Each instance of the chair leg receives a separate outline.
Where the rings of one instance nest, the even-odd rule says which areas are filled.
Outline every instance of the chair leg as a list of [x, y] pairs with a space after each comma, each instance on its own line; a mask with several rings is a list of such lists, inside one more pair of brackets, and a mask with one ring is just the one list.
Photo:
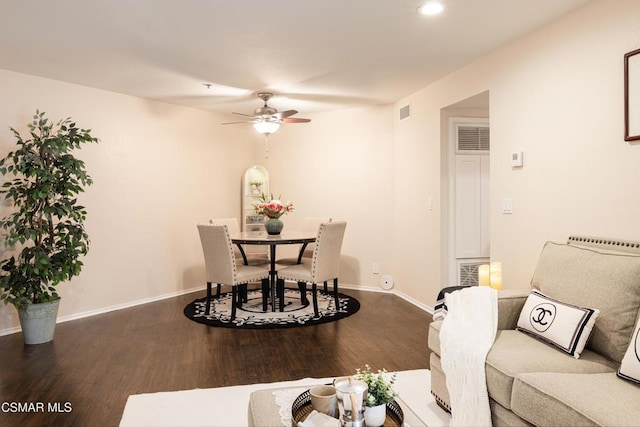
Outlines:
[[306, 286], [307, 286], [306, 282], [298, 282], [298, 286], [300, 291], [300, 294], [301, 304], [305, 306], [309, 304], [309, 302], [306, 296]]
[[216, 298], [219, 299], [221, 294], [221, 284], [219, 283], [215, 285], [217, 285], [217, 287]]
[[207, 282], [207, 291], [205, 304], [205, 315], [209, 316], [210, 312], [211, 297], [212, 291], [212, 286], [211, 282]]
[[231, 322], [235, 321], [236, 315], [236, 305], [238, 298], [238, 293], [237, 286], [232, 286], [232, 291], [231, 318]]
[[339, 311], [340, 306], [339, 308], [338, 288], [338, 278], [334, 278], [333, 281], [333, 286], [335, 305], [336, 311]]
[[317, 284], [313, 282], [312, 287], [312, 294], [314, 313], [314, 317], [317, 318], [319, 317], [318, 303], [317, 298]]
[[324, 281], [324, 291], [327, 295], [328, 293], [328, 282], [326, 281]]
[[285, 283], [284, 279], [277, 279], [277, 297], [279, 301], [279, 311], [282, 312], [284, 311], [284, 289]]
[[267, 304], [269, 293], [269, 279], [262, 279], [262, 311], [265, 312], [267, 311]]
[[236, 286], [238, 289], [237, 302], [236, 300], [237, 306], [238, 308], [242, 308], [243, 303], [248, 301], [248, 293], [247, 284], [241, 284]]

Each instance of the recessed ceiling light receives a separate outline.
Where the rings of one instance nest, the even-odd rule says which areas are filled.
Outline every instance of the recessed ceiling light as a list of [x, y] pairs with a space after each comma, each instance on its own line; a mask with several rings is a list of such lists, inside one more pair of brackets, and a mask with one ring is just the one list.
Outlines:
[[418, 8], [419, 13], [423, 14], [424, 15], [436, 15], [440, 13], [444, 10], [444, 8], [443, 4], [438, 1], [428, 1], [428, 2], [424, 4]]

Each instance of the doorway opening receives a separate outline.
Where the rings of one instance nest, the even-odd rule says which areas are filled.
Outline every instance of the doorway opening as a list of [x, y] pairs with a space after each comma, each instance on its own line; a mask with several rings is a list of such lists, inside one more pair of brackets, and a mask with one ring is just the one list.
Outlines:
[[489, 92], [487, 91], [441, 109], [442, 179], [442, 205], [445, 211], [442, 215], [441, 241], [445, 243], [442, 249], [442, 269], [444, 282], [448, 286], [477, 284], [477, 269], [480, 264], [488, 263], [490, 256], [490, 223], [489, 218], [490, 156]]

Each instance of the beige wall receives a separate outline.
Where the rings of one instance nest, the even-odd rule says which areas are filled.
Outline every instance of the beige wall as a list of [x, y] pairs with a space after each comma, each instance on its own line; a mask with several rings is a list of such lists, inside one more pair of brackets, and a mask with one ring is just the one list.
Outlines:
[[[79, 153], [95, 183], [79, 198], [89, 211], [86, 226], [92, 245], [81, 275], [59, 286], [62, 301], [59, 316], [63, 319], [174, 294], [203, 285], [204, 277], [202, 255], [195, 224], [211, 217], [238, 215], [240, 200], [240, 178], [253, 154], [251, 134], [241, 128], [220, 126], [222, 116], [35, 77], [0, 70], [0, 91], [3, 101], [0, 107], [0, 153], [4, 156], [16, 143], [7, 126], [23, 131], [37, 107], [54, 120], [70, 116], [82, 127], [91, 129], [101, 143], [83, 148]], [[18, 327], [17, 317], [12, 306], [0, 306], [0, 332]], [[7, 206], [1, 205], [2, 214], [7, 213]]]
[[[264, 158], [264, 145], [260, 144], [256, 154], [259, 163], [265, 166], [270, 174], [270, 187], [272, 192], [294, 202], [296, 209], [292, 213], [282, 217], [286, 227], [299, 228], [306, 216], [324, 216], [348, 222], [342, 250], [342, 263], [340, 269], [341, 283], [379, 288], [379, 276], [392, 273], [393, 210], [391, 206], [392, 196], [392, 110], [391, 106], [344, 110], [304, 116], [312, 119], [311, 123], [287, 125], [270, 137], [270, 151], [268, 160]], [[374, 275], [371, 268], [374, 261], [380, 264], [380, 274]]]
[[[58, 318], [65, 320], [141, 303], [204, 287], [204, 267], [195, 224], [213, 217], [239, 216], [241, 180], [244, 170], [253, 164], [263, 164], [270, 172], [272, 190], [295, 203], [295, 212], [282, 218], [289, 227], [300, 227], [305, 216], [328, 216], [349, 222], [344, 244], [341, 280], [344, 284], [378, 287], [379, 275], [372, 275], [371, 264], [378, 261], [381, 274], [391, 272], [392, 223], [388, 204], [391, 197], [391, 107], [364, 108], [316, 115], [310, 124], [286, 126], [271, 137], [270, 158], [264, 159], [264, 140], [248, 126], [220, 126], [228, 117], [11, 72], [0, 70], [0, 87], [5, 102], [0, 107], [0, 123], [23, 130], [37, 107], [54, 119], [70, 116], [82, 127], [91, 128], [102, 143], [85, 147], [76, 154], [84, 160], [95, 183], [80, 197], [88, 212], [87, 229], [92, 244], [81, 275], [58, 287], [63, 300]], [[0, 310], [0, 334], [17, 331], [18, 323], [14, 307], [1, 305]], [[7, 128], [0, 136], [0, 154], [10, 151], [16, 142]], [[2, 215], [11, 207], [2, 206]]]
[[[596, 0], [537, 31], [486, 56], [398, 103], [397, 108], [411, 101], [413, 113], [412, 120], [394, 123], [394, 183], [396, 254], [394, 268], [400, 290], [431, 306], [444, 280], [440, 273], [441, 246], [439, 209], [426, 211], [426, 195], [439, 200], [441, 178], [445, 172], [440, 166], [440, 108], [489, 89], [492, 145], [491, 160], [491, 237], [492, 259], [503, 261], [503, 281], [505, 288], [523, 288], [528, 286], [540, 250], [545, 240], [564, 240], [570, 234], [580, 233], [640, 240], [640, 228], [636, 225], [640, 214], [640, 200], [635, 189], [640, 179], [640, 147], [626, 143], [623, 138], [623, 54], [639, 47], [640, 1], [600, 1]], [[524, 151], [524, 169], [512, 171], [508, 161], [513, 151]], [[502, 215], [500, 211], [501, 198], [513, 198], [513, 215]], [[425, 225], [417, 229], [414, 224], [420, 215]]]

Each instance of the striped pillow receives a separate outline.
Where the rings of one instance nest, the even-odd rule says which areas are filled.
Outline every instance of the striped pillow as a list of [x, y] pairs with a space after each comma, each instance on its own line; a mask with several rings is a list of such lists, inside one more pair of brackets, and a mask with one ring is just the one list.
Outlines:
[[621, 378], [640, 384], [640, 319], [633, 333], [631, 341], [623, 359], [620, 367], [617, 372], [617, 375]]
[[578, 358], [583, 350], [590, 335], [600, 310], [580, 307], [558, 301], [543, 294], [534, 289], [528, 297], [520, 314], [516, 329], [555, 346], [573, 357]]

